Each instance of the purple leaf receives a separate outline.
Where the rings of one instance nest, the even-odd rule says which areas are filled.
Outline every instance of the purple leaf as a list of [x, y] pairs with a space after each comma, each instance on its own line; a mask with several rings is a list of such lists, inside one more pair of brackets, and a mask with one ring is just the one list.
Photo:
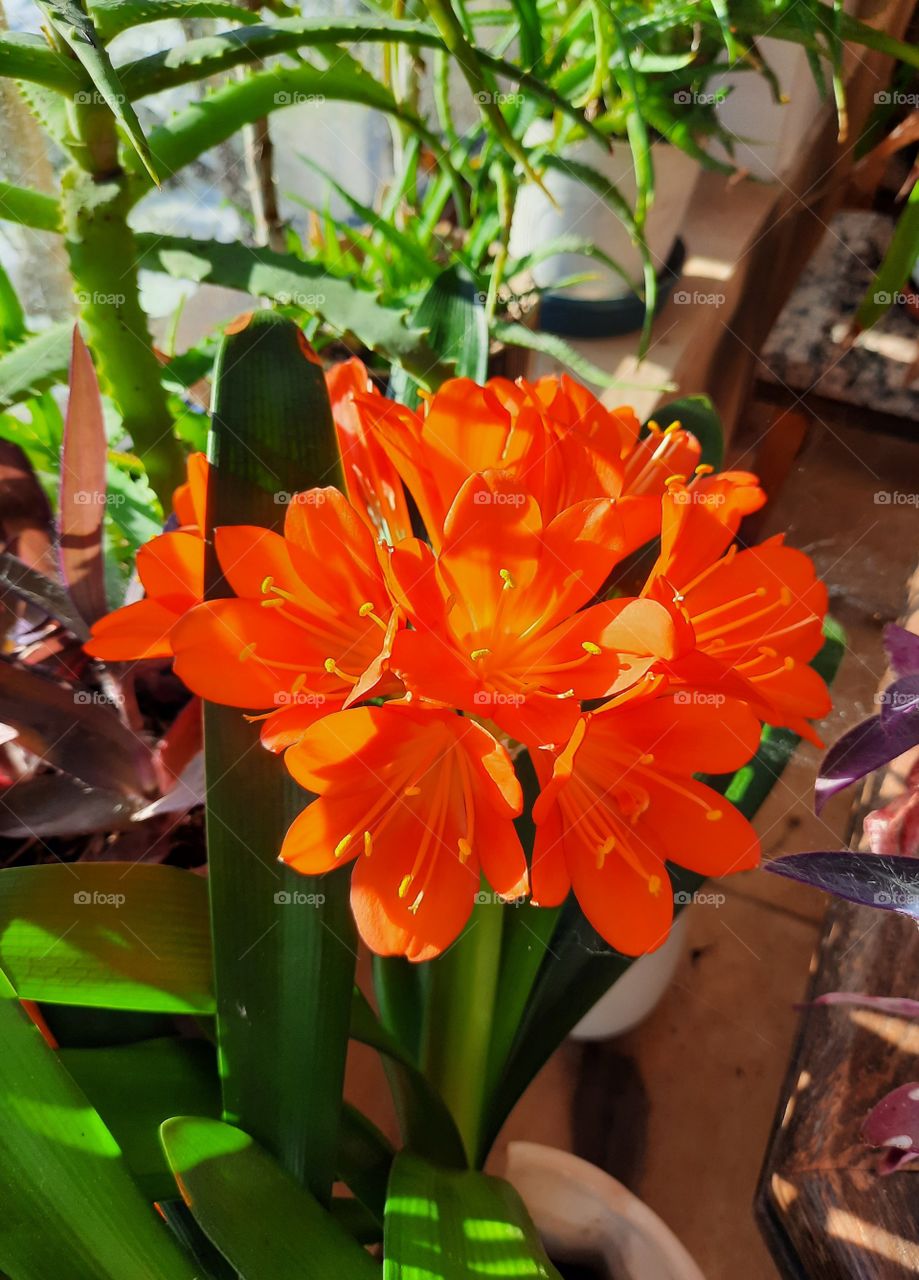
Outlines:
[[107, 484], [107, 445], [101, 400], [91, 357], [76, 325], [73, 336], [69, 395], [62, 448], [60, 503], [60, 549], [62, 574], [73, 600], [86, 622], [91, 624], [107, 612], [102, 553], [103, 526]]
[[809, 852], [784, 856], [763, 864], [767, 870], [812, 886], [858, 904], [894, 911], [914, 919], [919, 919], [919, 858], [905, 857], [884, 857], [869, 853], [841, 851], [837, 852]]
[[883, 700], [881, 714], [859, 723], [837, 740], [826, 754], [816, 784], [815, 808], [818, 815], [829, 798], [871, 772], [885, 765], [919, 743], [919, 676], [911, 675], [895, 682], [880, 696]]
[[919, 1018], [919, 1000], [904, 997], [874, 996], [856, 992], [828, 992], [817, 997], [808, 1004], [815, 1005], [846, 1005], [870, 1009], [887, 1014], [909, 1018]]
[[911, 1082], [902, 1085], [890, 1092], [872, 1108], [865, 1120], [862, 1129], [862, 1138], [869, 1146], [886, 1149], [882, 1173], [892, 1173], [919, 1155], [919, 1082]]
[[892, 669], [898, 677], [919, 673], [919, 636], [895, 624], [888, 624], [884, 629], [884, 645]]

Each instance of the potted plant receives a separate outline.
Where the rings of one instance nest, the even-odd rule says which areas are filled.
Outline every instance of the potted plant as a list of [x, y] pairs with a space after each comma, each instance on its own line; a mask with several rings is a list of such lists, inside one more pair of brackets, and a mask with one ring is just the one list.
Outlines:
[[[628, 410], [609, 411], [568, 378], [526, 382], [450, 380], [418, 411], [382, 397], [356, 362], [325, 377], [311, 346], [292, 321], [261, 311], [231, 324], [218, 357], [208, 466], [179, 498], [180, 523], [149, 543], [143, 558], [144, 597], [96, 620], [85, 648], [96, 663], [135, 663], [154, 650], [171, 654], [178, 679], [204, 700], [207, 878], [176, 866], [80, 862], [0, 870], [0, 1021], [6, 1050], [0, 1063], [0, 1183], [8, 1210], [0, 1234], [0, 1268], [14, 1280], [65, 1273], [74, 1277], [328, 1276], [386, 1274], [433, 1266], [447, 1280], [481, 1270], [557, 1277], [569, 1251], [547, 1209], [547, 1187], [575, 1173], [544, 1152], [512, 1152], [510, 1171], [523, 1196], [480, 1170], [510, 1108], [563, 1037], [636, 956], [663, 945], [680, 901], [705, 877], [753, 866], [760, 850], [748, 819], [796, 740], [827, 707], [826, 684], [808, 662], [822, 651], [826, 596], [806, 556], [777, 542], [737, 551], [738, 521], [763, 500], [753, 475], [714, 471], [689, 431], [641, 429]], [[698, 1274], [666, 1231], [603, 1176], [579, 1169], [580, 1185], [607, 1223], [596, 1249], [615, 1278], [649, 1274], [636, 1259], [664, 1257], [675, 1278]], [[342, 1089], [348, 1041], [370, 1045], [385, 1061], [401, 1130], [396, 1147]], [[640, 592], [625, 592], [627, 556], [650, 541], [658, 546]], [[358, 945], [374, 952], [373, 991], [354, 985]]]

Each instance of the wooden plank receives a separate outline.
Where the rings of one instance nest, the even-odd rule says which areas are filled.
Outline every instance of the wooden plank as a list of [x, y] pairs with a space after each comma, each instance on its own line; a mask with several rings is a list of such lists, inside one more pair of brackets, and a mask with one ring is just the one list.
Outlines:
[[[890, 1090], [919, 1076], [919, 1025], [904, 1019], [842, 1006], [806, 1008], [782, 1093], [774, 1132], [766, 1156], [755, 1203], [760, 1225], [783, 1276], [813, 1280], [900, 1280], [919, 1274], [919, 1183], [911, 1174], [878, 1175], [879, 1154], [862, 1143], [860, 1132], [866, 1113]], [[809, 999], [829, 991], [863, 992], [874, 995], [915, 995], [919, 976], [919, 932], [915, 924], [892, 913], [835, 901], [827, 913]], [[910, 760], [904, 758], [869, 780], [853, 813], [853, 830], [859, 835], [865, 814], [901, 792]], [[919, 631], [919, 570], [910, 587], [907, 625]]]

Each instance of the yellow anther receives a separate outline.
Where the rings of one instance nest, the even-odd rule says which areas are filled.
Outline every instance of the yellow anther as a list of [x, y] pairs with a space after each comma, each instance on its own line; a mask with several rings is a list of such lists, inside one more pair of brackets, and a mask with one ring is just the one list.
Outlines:
[[413, 914], [417, 913], [424, 897], [424, 890], [420, 891], [415, 899], [409, 907], [409, 911]]
[[764, 656], [777, 658], [778, 654], [776, 650], [769, 646], [763, 645], [759, 647], [758, 653]]
[[711, 464], [701, 463], [696, 466], [694, 474], [699, 477], [714, 473], [714, 468]]
[[506, 568], [499, 569], [499, 576], [502, 580], [504, 590], [515, 588], [515, 583], [511, 574]]
[[464, 863], [468, 860], [472, 853], [472, 848], [468, 840], [464, 837], [459, 837], [457, 842], [460, 859]]
[[609, 835], [600, 846], [597, 847], [596, 854], [596, 865], [598, 870], [602, 870], [605, 859], [616, 848], [616, 840], [614, 836]]
[[329, 657], [324, 660], [323, 667], [328, 674], [335, 674], [337, 665], [334, 659]]
[[668, 487], [672, 484], [686, 484], [686, 476], [682, 474], [676, 473], [666, 478], [664, 484]]
[[656, 875], [651, 875], [648, 880], [648, 889], [651, 895], [655, 897], [660, 895], [662, 887], [662, 881], [660, 876]]
[[598, 656], [602, 653], [602, 649], [595, 643], [591, 641], [583, 641], [581, 647], [586, 653], [592, 656]]
[[255, 651], [257, 645], [253, 642], [244, 647], [238, 654], [238, 659], [241, 663], [247, 661]]
[[480, 659], [490, 655], [491, 651], [489, 648], [480, 648], [472, 651], [470, 656], [473, 661], [477, 661]]
[[640, 758], [639, 763], [646, 766], [653, 764], [655, 758], [652, 753], [645, 753]]
[[274, 583], [274, 579], [269, 575], [264, 577], [261, 583], [260, 589], [262, 593], [267, 593], [272, 590]]
[[723, 815], [723, 810], [711, 808], [706, 813], [706, 817], [708, 821], [713, 822], [720, 821]]
[[398, 896], [400, 899], [404, 899], [412, 882], [413, 878], [411, 874], [408, 874], [402, 878], [398, 891]]
[[780, 601], [783, 606], [789, 606], [792, 602], [793, 597], [791, 591], [787, 586], [783, 586], [780, 593]]
[[556, 696], [560, 699], [569, 699], [575, 697], [575, 692], [573, 688], [569, 688]]
[[283, 608], [286, 603], [284, 599], [276, 595], [260, 601], [261, 607], [268, 607]]
[[758, 586], [755, 593], [759, 598], [764, 598], [768, 593], [768, 589], [764, 586]]
[[335, 859], [340, 859], [346, 851], [352, 837], [352, 833], [349, 833], [339, 841], [335, 847], [334, 852]]
[[670, 435], [682, 429], [682, 424], [680, 420], [675, 420], [664, 429], [664, 435]]
[[790, 656], [786, 656], [783, 661], [784, 669], [790, 671], [795, 669], [796, 664], [795, 659]]
[[403, 795], [407, 797], [413, 797], [421, 794], [421, 788], [415, 785], [404, 787]]
[[659, 425], [656, 420], [651, 419], [647, 423], [647, 428], [649, 432], [654, 433], [659, 433], [661, 429]]
[[358, 611], [359, 616], [365, 617], [374, 613], [375, 607], [372, 601], [367, 601], [362, 603]]
[[372, 833], [366, 829], [363, 834], [363, 849], [365, 856], [370, 857], [372, 852], [373, 844]]

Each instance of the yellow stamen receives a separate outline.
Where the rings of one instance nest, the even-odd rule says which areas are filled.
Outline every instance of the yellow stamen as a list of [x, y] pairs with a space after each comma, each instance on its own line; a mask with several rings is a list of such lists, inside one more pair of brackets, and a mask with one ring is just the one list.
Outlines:
[[403, 877], [398, 890], [398, 895], [400, 899], [404, 899], [411, 884], [413, 878], [411, 874], [409, 874]]
[[585, 652], [593, 656], [598, 656], [602, 653], [602, 649], [596, 643], [589, 641], [583, 641], [581, 647]]
[[254, 652], [256, 648], [256, 644], [253, 642], [244, 647], [240, 652], [237, 659], [242, 663], [248, 660]]
[[665, 479], [664, 484], [668, 487], [672, 484], [686, 484], [686, 476], [681, 474], [675, 473]]
[[705, 476], [714, 472], [714, 468], [711, 464], [701, 463], [695, 469], [694, 475], [699, 476]]
[[334, 857], [339, 860], [345, 852], [352, 838], [353, 833], [349, 833], [339, 841], [335, 847], [334, 852]]
[[416, 897], [408, 909], [412, 914], [416, 914], [421, 904], [424, 897], [424, 890], [421, 890]]
[[464, 837], [459, 837], [457, 842], [460, 859], [464, 864], [468, 860], [472, 852], [471, 846], [468, 840]]
[[404, 788], [403, 795], [407, 797], [413, 797], [421, 794], [421, 788], [415, 784]]
[[506, 568], [499, 569], [499, 576], [503, 582], [503, 590], [513, 589], [516, 585], [511, 574]]
[[711, 822], [719, 821], [723, 815], [723, 811], [721, 810], [712, 808], [707, 811], [706, 816], [707, 820]]
[[375, 607], [372, 601], [367, 601], [360, 606], [358, 612], [359, 616], [363, 618], [370, 618], [377, 626], [386, 631], [386, 623], [378, 615], [375, 611]]
[[262, 593], [266, 594], [272, 590], [274, 583], [273, 578], [269, 575], [263, 578], [260, 588]]
[[491, 650], [488, 648], [478, 648], [471, 652], [470, 656], [473, 661], [477, 661], [491, 654]]
[[279, 608], [284, 608], [287, 602], [280, 597], [274, 596], [259, 602], [262, 607]]
[[664, 429], [664, 435], [671, 435], [683, 428], [680, 420], [675, 420]]
[[639, 762], [643, 765], [649, 765], [653, 764], [655, 758], [652, 753], [644, 753], [640, 758]]
[[660, 877], [656, 875], [651, 875], [648, 880], [647, 885], [649, 891], [652, 896], [656, 897], [660, 895], [662, 887], [662, 881]]
[[355, 685], [358, 683], [359, 677], [350, 674], [341, 669], [333, 658], [330, 657], [325, 659], [323, 666], [327, 673], [336, 675], [340, 679], [350, 684]]
[[371, 831], [365, 830], [363, 834], [363, 847], [365, 856], [369, 858], [371, 856], [373, 844], [372, 835]]

